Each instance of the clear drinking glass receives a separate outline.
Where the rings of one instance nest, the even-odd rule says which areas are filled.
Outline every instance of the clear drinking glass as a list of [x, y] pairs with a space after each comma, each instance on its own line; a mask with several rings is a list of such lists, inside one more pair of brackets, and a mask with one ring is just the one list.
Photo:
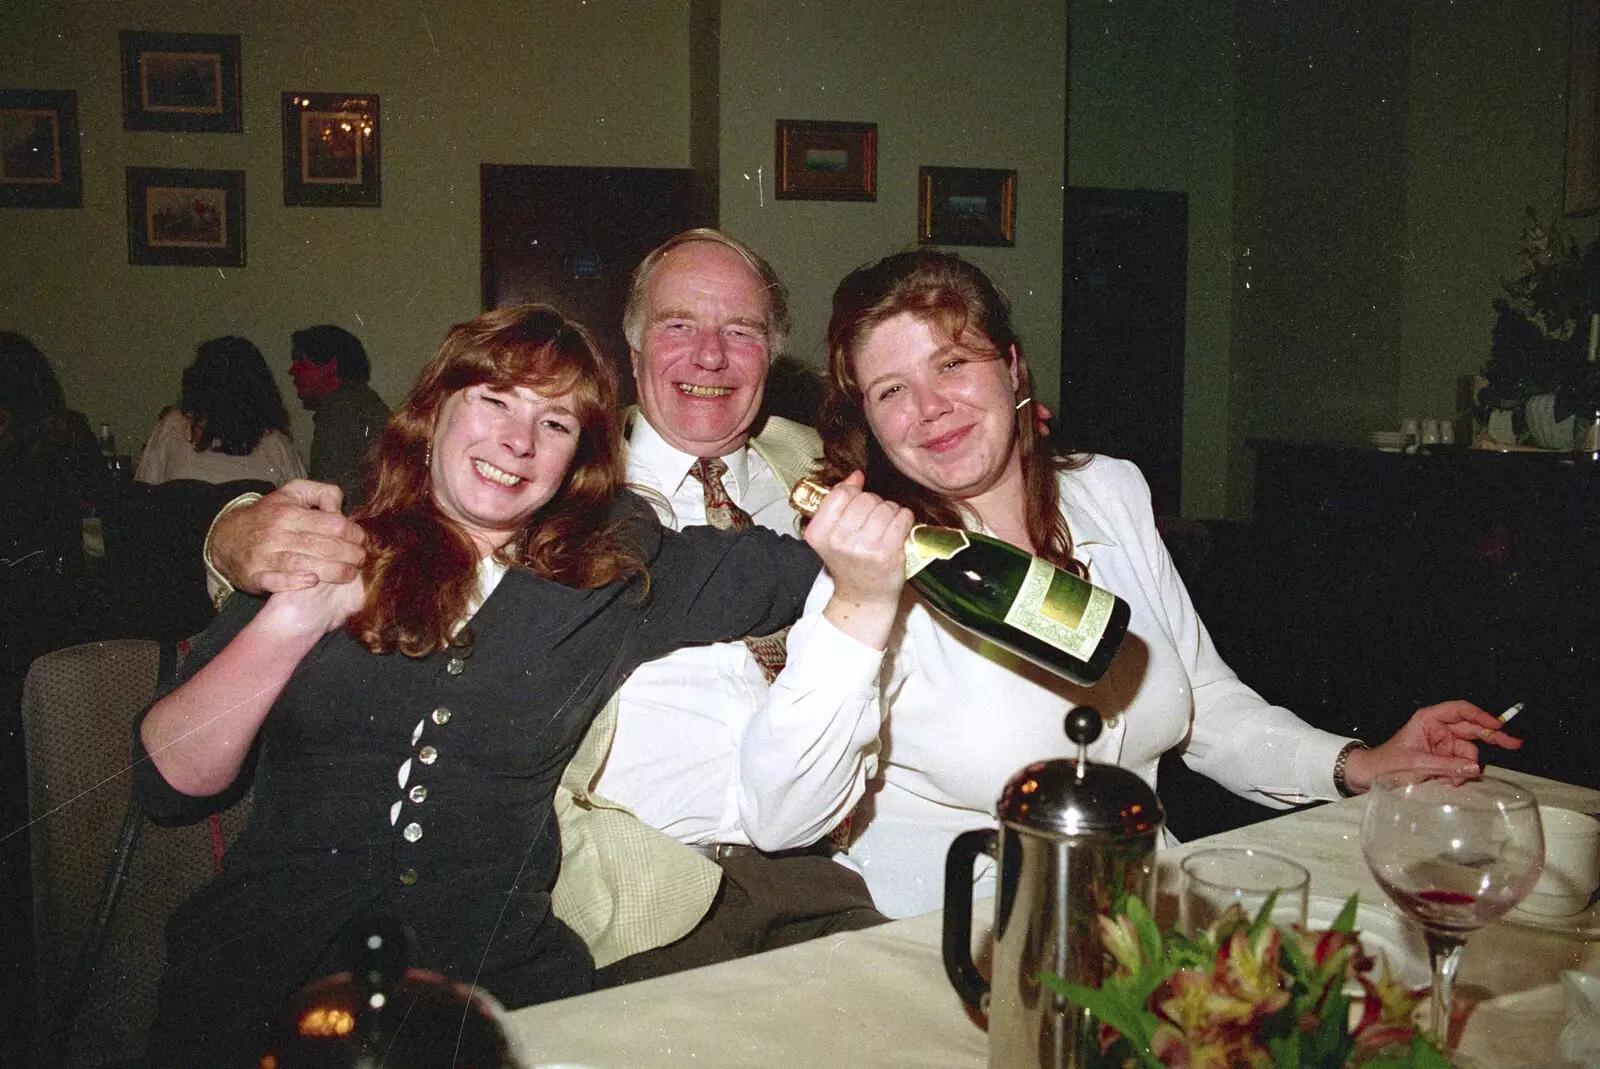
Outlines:
[[1530, 791], [1506, 780], [1488, 776], [1462, 780], [1414, 771], [1381, 775], [1370, 788], [1362, 829], [1362, 849], [1369, 868], [1390, 898], [1423, 927], [1432, 969], [1431, 1029], [1441, 1045], [1448, 1044], [1454, 980], [1462, 948], [1471, 932], [1499, 917], [1520, 902], [1538, 881], [1543, 865], [1543, 835], [1536, 798]]
[[1196, 851], [1185, 856], [1180, 863], [1180, 929], [1190, 936], [1214, 922], [1231, 905], [1240, 905], [1248, 918], [1254, 918], [1271, 894], [1277, 894], [1270, 920], [1279, 927], [1306, 923], [1310, 875], [1304, 867], [1287, 858], [1255, 848], [1221, 847]]

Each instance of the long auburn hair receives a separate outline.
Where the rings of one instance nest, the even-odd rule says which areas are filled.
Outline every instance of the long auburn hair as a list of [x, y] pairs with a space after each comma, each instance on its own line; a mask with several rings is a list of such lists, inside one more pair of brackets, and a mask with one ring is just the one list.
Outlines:
[[454, 328], [387, 423], [379, 439], [368, 480], [366, 504], [352, 516], [366, 530], [368, 551], [361, 572], [367, 588], [365, 605], [346, 625], [347, 632], [377, 654], [398, 650], [410, 657], [424, 657], [450, 644], [470, 644], [469, 629], [452, 638], [451, 631], [466, 614], [476, 587], [477, 550], [467, 532], [438, 510], [431, 493], [430, 454], [437, 416], [448, 395], [485, 382], [495, 388], [527, 387], [549, 396], [565, 396], [581, 426], [576, 453], [559, 491], [495, 557], [508, 565], [525, 567], [544, 578], [578, 588], [596, 588], [635, 574], [648, 579], [643, 562], [626, 545], [611, 503], [623, 479], [617, 375], [588, 330], [548, 305], [527, 304], [491, 311]]
[[[855, 470], [864, 471], [869, 489], [910, 509], [919, 522], [964, 529], [976, 518], [968, 505], [919, 484], [896, 468], [872, 434], [865, 413], [864, 395], [856, 374], [855, 359], [868, 334], [885, 321], [903, 313], [914, 315], [964, 348], [1003, 360], [1015, 352], [1018, 401], [1031, 397], [1031, 374], [1013, 324], [1009, 301], [980, 269], [952, 252], [917, 250], [895, 254], [851, 272], [836, 288], [827, 333], [830, 378], [818, 426], [825, 446], [820, 477], [831, 485]], [[1074, 559], [1070, 530], [1060, 513], [1057, 473], [1082, 467], [1089, 457], [1060, 452], [1038, 431], [1032, 404], [1020, 404], [1014, 416], [1015, 439], [1025, 486], [1027, 531], [1038, 555], [1055, 565], [1083, 575], [1084, 567]]]

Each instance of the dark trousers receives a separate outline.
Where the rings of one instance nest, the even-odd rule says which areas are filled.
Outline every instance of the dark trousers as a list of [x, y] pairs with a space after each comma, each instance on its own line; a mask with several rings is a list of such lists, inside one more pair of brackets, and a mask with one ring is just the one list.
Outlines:
[[884, 923], [889, 919], [876, 910], [864, 881], [857, 873], [823, 856], [747, 854], [718, 860], [724, 875], [716, 900], [698, 926], [687, 935], [672, 944], [625, 958], [598, 971], [596, 988], [611, 987], [807, 941], [831, 933], [861, 929]]

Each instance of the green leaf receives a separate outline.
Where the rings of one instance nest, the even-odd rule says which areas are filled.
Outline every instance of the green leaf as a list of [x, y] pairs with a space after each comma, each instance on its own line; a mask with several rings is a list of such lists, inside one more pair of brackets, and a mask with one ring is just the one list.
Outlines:
[[1343, 1067], [1355, 1045], [1348, 1031], [1348, 1003], [1341, 991], [1335, 990], [1331, 995], [1314, 1035], [1314, 1042], [1326, 1065]]
[[1275, 888], [1269, 895], [1250, 924], [1247, 930], [1247, 936], [1253, 944], [1263, 930], [1271, 924], [1271, 914], [1278, 896], [1278, 892]]
[[1292, 1034], [1272, 1037], [1267, 1044], [1267, 1048], [1272, 1057], [1275, 1069], [1302, 1069], [1302, 1052], [1298, 1038]]
[[1087, 1009], [1100, 1021], [1108, 1025], [1124, 1037], [1148, 1064], [1160, 1069], [1160, 1063], [1149, 1054], [1151, 1039], [1159, 1021], [1155, 1015], [1143, 1009], [1142, 1005], [1130, 1003], [1123, 993], [1071, 984], [1047, 973], [1040, 979], [1055, 992], [1072, 1003]]
[[1124, 895], [1119, 904], [1119, 911], [1123, 912], [1133, 924], [1138, 935], [1145, 958], [1148, 962], [1158, 963], [1162, 961], [1162, 937], [1160, 931], [1141, 898], [1133, 895]]
[[1409, 1051], [1412, 1069], [1453, 1069], [1454, 1063], [1443, 1053], [1421, 1036], [1414, 1038]]
[[1343, 934], [1348, 934], [1354, 931], [1359, 904], [1359, 897], [1357, 893], [1352, 893], [1331, 925], [1329, 930]]
[[1359, 1069], [1455, 1069], [1454, 1063], [1423, 1037], [1417, 1035], [1406, 1045], [1388, 1048], [1363, 1060]]

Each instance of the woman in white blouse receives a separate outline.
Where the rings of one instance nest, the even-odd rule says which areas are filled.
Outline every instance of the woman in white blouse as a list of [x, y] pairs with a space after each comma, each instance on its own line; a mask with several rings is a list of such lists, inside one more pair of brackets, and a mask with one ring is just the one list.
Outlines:
[[[1075, 686], [993, 646], [932, 612], [911, 589], [859, 606], [854, 632], [873, 614], [891, 619], [886, 652], [840, 667], [876, 678], [876, 701], [825, 726], [812, 725], [811, 767], [836, 767], [828, 797], [805, 799], [807, 807], [833, 804], [839, 819], [853, 808], [849, 859], [863, 871], [879, 909], [891, 916], [918, 915], [941, 905], [944, 856], [954, 834], [990, 822], [1004, 782], [1026, 763], [1071, 752], [1061, 728], [1066, 711], [1090, 703], [1101, 712], [1105, 727], [1090, 757], [1127, 767], [1155, 786], [1159, 756], [1176, 747], [1190, 766], [1242, 795], [1273, 807], [1363, 791], [1381, 771], [1414, 765], [1452, 773], [1477, 765], [1477, 740], [1518, 747], [1489, 713], [1460, 700], [1423, 708], [1391, 739], [1373, 748], [1314, 728], [1254, 693], [1219, 658], [1155, 529], [1148, 488], [1134, 464], [1108, 457], [1056, 454], [1034, 424], [1029, 372], [1011, 322], [1009, 304], [982, 272], [953, 254], [925, 250], [898, 254], [850, 274], [836, 290], [829, 329], [830, 389], [821, 426], [829, 483], [862, 469], [868, 489], [911, 509], [918, 521], [983, 531], [1086, 576], [1125, 599], [1132, 609], [1128, 636], [1106, 676], [1091, 690]], [[746, 806], [770, 816], [800, 805], [754, 747], [747, 747]], [[824, 574], [790, 645], [807, 641], [831, 592]]]
[[143, 451], [135, 476], [136, 481], [153, 484], [182, 479], [219, 483], [245, 479], [263, 480], [278, 486], [307, 474], [289, 436], [289, 420], [280, 392], [259, 349], [245, 338], [230, 336], [209, 340], [199, 345], [194, 362], [183, 372], [180, 403], [162, 414]]

